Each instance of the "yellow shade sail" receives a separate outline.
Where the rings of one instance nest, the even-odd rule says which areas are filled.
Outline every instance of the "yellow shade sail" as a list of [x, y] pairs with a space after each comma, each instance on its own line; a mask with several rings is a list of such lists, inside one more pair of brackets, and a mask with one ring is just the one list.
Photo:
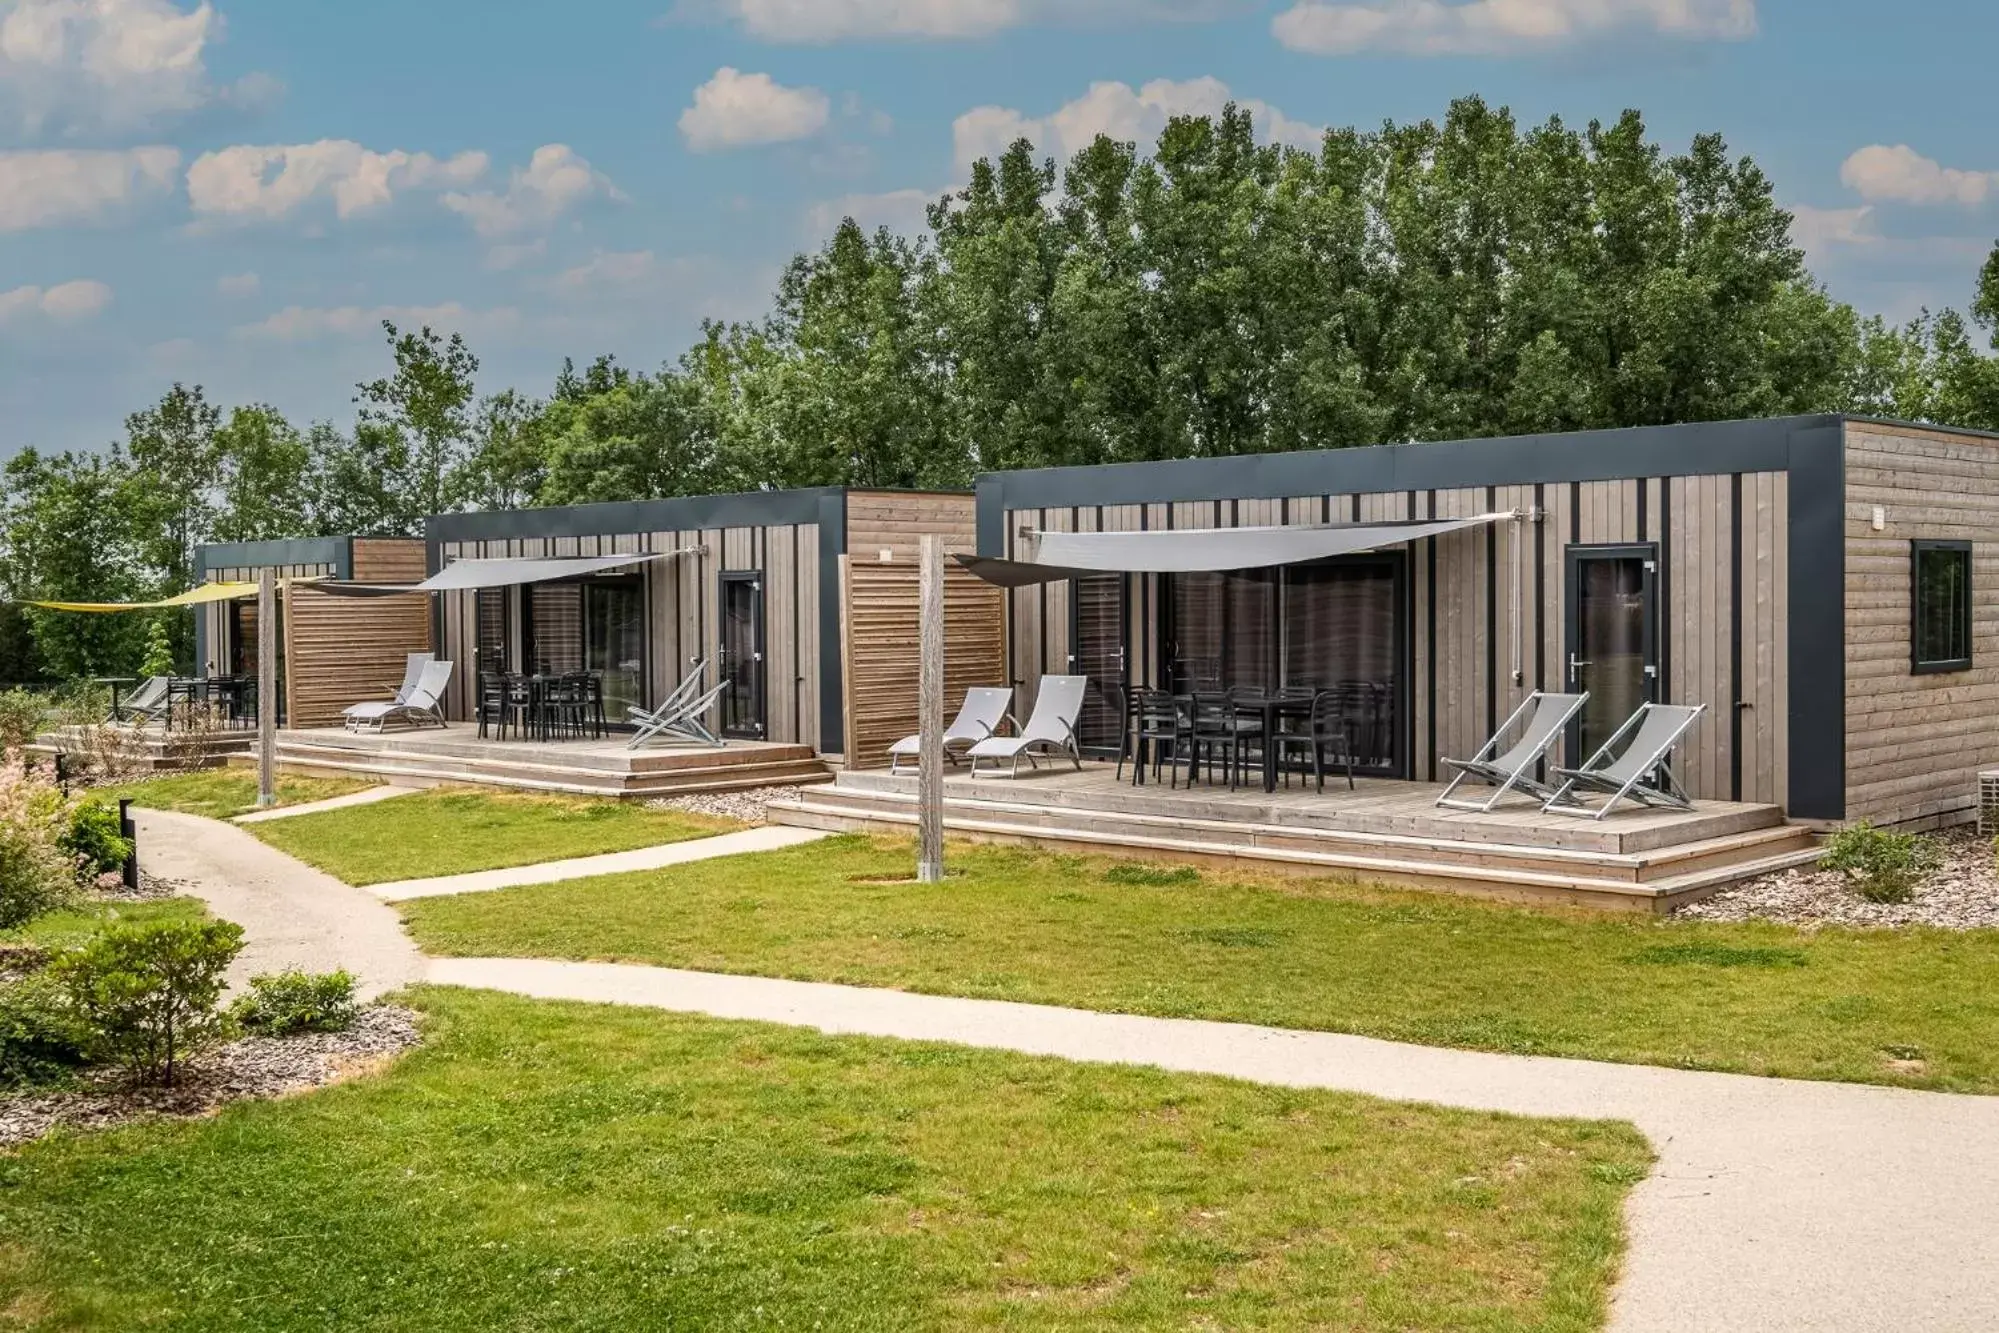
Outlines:
[[[254, 582], [210, 582], [166, 599], [142, 602], [114, 603], [93, 603], [29, 600], [26, 605], [52, 610], [97, 614], [123, 613], [137, 611], [181, 608], [256, 596], [260, 586]], [[299, 579], [280, 579], [280, 587], [311, 581]]]

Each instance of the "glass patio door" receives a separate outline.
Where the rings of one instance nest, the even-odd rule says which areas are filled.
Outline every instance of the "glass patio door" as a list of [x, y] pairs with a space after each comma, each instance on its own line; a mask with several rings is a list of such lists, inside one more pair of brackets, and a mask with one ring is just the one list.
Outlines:
[[1571, 692], [1588, 691], [1589, 697], [1571, 737], [1571, 764], [1580, 764], [1592, 756], [1643, 703], [1658, 699], [1658, 666], [1656, 654], [1656, 547], [1639, 545], [1569, 548], [1567, 563], [1567, 679]]
[[645, 693], [645, 628], [643, 586], [640, 580], [624, 579], [584, 584], [584, 669], [601, 675], [605, 717], [611, 723], [624, 724], [630, 708], [643, 706]]
[[1068, 673], [1084, 675], [1088, 681], [1084, 707], [1078, 722], [1078, 740], [1086, 753], [1115, 755], [1119, 750], [1124, 728], [1123, 706], [1127, 681], [1125, 578], [1118, 573], [1075, 579], [1071, 585], [1071, 651], [1068, 656]]
[[721, 734], [731, 738], [762, 739], [766, 733], [761, 573], [757, 572], [730, 572], [720, 575], [720, 610], [721, 648], [719, 672], [724, 689], [720, 697]]

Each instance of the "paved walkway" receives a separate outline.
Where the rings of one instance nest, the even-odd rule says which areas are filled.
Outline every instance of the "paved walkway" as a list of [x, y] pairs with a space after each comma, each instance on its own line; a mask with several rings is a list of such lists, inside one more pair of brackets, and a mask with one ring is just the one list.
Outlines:
[[[1999, 1100], [1429, 1048], [1352, 1037], [640, 967], [519, 960], [431, 959], [424, 973], [431, 982], [809, 1026], [826, 1031], [945, 1041], [1075, 1059], [1139, 1064], [1478, 1109], [1630, 1120], [1647, 1133], [1661, 1157], [1654, 1174], [1635, 1189], [1627, 1212], [1632, 1244], [1610, 1325], [1618, 1333], [1785, 1333], [1789, 1330], [1952, 1333], [1999, 1329]], [[323, 967], [333, 958], [376, 979], [421, 963], [408, 943], [381, 938], [388, 907], [258, 844], [247, 832], [181, 816], [140, 813], [148, 869], [188, 880], [218, 913], [243, 923], [263, 958]]]
[[365, 891], [386, 901], [497, 890], [659, 868], [727, 856], [774, 850], [815, 841], [830, 835], [819, 831], [771, 825], [641, 849], [504, 869], [371, 885]]
[[425, 789], [410, 786], [378, 785], [357, 792], [313, 802], [258, 811], [236, 817], [232, 822], [240, 824], [254, 824], [371, 804], [390, 799], [415, 794]]

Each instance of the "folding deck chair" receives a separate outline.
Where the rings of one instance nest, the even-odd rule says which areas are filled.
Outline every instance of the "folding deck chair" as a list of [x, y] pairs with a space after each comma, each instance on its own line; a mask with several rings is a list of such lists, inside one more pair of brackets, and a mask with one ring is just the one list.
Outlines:
[[[1439, 807], [1482, 813], [1490, 812], [1510, 791], [1518, 789], [1544, 802], [1553, 789], [1533, 776], [1535, 767], [1555, 745], [1563, 731], [1588, 700], [1588, 694], [1559, 694], [1536, 691], [1529, 696], [1470, 760], [1441, 759], [1457, 772], [1435, 803]], [[1454, 797], [1458, 787], [1469, 780], [1482, 782], [1497, 788], [1485, 801]], [[1517, 742], [1503, 754], [1496, 753], [1504, 738], [1524, 721], [1525, 725]]]
[[699, 661], [659, 706], [649, 711], [635, 707], [628, 708], [628, 721], [636, 728], [627, 748], [635, 750], [656, 737], [670, 741], [720, 747], [725, 743], [706, 726], [702, 718], [728, 685], [724, 680], [703, 693], [701, 686], [706, 675], [708, 659]]
[[[1707, 705], [1677, 706], [1648, 703], [1643, 704], [1580, 769], [1555, 768], [1554, 772], [1564, 782], [1546, 800], [1543, 811], [1602, 819], [1626, 798], [1644, 806], [1692, 811], [1693, 804], [1666, 761], [1671, 750], [1704, 712]], [[1602, 794], [1605, 799], [1596, 807], [1589, 806], [1580, 799], [1579, 792]], [[1635, 731], [1628, 745], [1619, 750], [1619, 742]]]
[[[1012, 695], [1012, 688], [973, 688], [968, 691], [957, 715], [943, 732], [942, 741], [945, 758], [955, 765], [958, 757], [951, 752], [953, 745], [967, 747], [993, 736], [1001, 722], [1007, 717]], [[890, 746], [891, 774], [902, 772], [901, 761], [906, 757], [921, 756], [921, 736], [911, 735]]]
[[434, 660], [423, 665], [417, 684], [406, 701], [357, 705], [348, 711], [348, 728], [356, 731], [369, 727], [380, 733], [390, 721], [406, 722], [416, 727], [432, 723], [442, 728], [448, 726], [442, 715], [441, 702], [451, 680], [454, 664], [447, 660]]
[[136, 723], [143, 726], [163, 714], [169, 705], [171, 680], [166, 676], [153, 676], [146, 679], [120, 701], [116, 710], [116, 720]]
[[[407, 653], [405, 675], [401, 685], [389, 703], [389, 707], [397, 707], [408, 703], [421, 680], [424, 668], [435, 659], [434, 654], [429, 652]], [[372, 711], [379, 708], [379, 704], [361, 703], [343, 710], [343, 718], [351, 720], [358, 716], [372, 715]]]
[[[1080, 772], [1080, 746], [1074, 729], [1084, 704], [1088, 678], [1079, 675], [1046, 675], [1041, 677], [1033, 712], [1017, 735], [1007, 737], [991, 736], [972, 745], [966, 752], [971, 761], [971, 777], [1017, 777], [1020, 759], [1025, 756], [1032, 767], [1038, 767], [1033, 754], [1036, 746], [1051, 754], [1068, 756]], [[1011, 760], [1011, 769], [1005, 773], [981, 770], [981, 759]]]

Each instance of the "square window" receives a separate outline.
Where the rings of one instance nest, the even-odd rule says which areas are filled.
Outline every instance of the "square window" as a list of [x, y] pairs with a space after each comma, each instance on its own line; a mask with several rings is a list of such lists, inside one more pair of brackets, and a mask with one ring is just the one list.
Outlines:
[[1968, 669], [1972, 663], [1972, 546], [1970, 542], [1918, 540], [1912, 543], [1913, 579], [1912, 668], [1917, 674]]

